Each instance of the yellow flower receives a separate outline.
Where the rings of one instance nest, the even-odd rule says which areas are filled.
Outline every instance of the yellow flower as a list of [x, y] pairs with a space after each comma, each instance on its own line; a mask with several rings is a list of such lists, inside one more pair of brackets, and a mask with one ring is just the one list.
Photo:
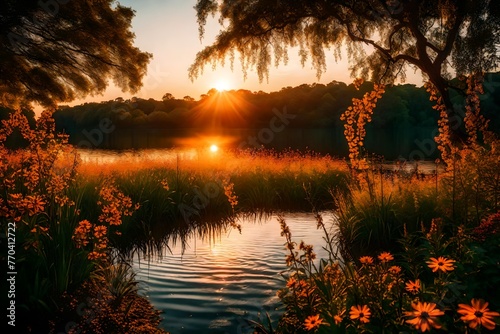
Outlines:
[[459, 308], [458, 313], [463, 315], [460, 319], [467, 323], [470, 328], [475, 329], [478, 325], [484, 327], [489, 330], [493, 330], [496, 325], [492, 318], [500, 316], [500, 313], [491, 311], [487, 308], [489, 303], [482, 300], [471, 299], [471, 306], [466, 304], [458, 304]]
[[408, 292], [415, 293], [419, 292], [421, 288], [421, 284], [419, 279], [418, 279], [414, 281], [409, 280], [408, 284], [407, 282], [406, 285], [406, 289]]
[[361, 256], [363, 257], [359, 257], [361, 258], [359, 259], [362, 264], [373, 264], [373, 258], [370, 256]]
[[378, 259], [382, 262], [388, 262], [394, 260], [394, 258], [392, 254], [388, 252], [382, 252], [378, 257]]
[[361, 322], [366, 323], [368, 323], [371, 315], [371, 312], [367, 305], [357, 305], [351, 307], [350, 316], [351, 319], [357, 319]]
[[439, 270], [444, 271], [442, 272], [453, 271], [454, 269], [454, 265], [452, 264], [456, 261], [454, 260], [439, 256], [437, 259], [433, 257], [430, 258], [430, 261], [427, 261], [428, 266], [432, 269], [433, 273]]
[[444, 315], [444, 312], [436, 308], [436, 304], [432, 303], [423, 302], [419, 302], [415, 304], [412, 304], [412, 308], [416, 311], [406, 311], [405, 314], [407, 317], [411, 317], [411, 319], [405, 321], [414, 326], [418, 330], [423, 332], [428, 331], [432, 328], [438, 329], [442, 327], [436, 321], [438, 316]]
[[323, 321], [320, 317], [319, 314], [318, 315], [314, 315], [308, 316], [304, 322], [304, 326], [306, 330], [310, 330], [309, 331], [317, 328], [321, 325]]

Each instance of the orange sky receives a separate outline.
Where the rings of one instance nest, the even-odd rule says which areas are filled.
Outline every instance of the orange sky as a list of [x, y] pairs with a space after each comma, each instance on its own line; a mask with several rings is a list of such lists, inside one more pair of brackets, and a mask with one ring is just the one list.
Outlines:
[[[226, 82], [229, 89], [247, 89], [253, 91], [276, 91], [286, 86], [295, 86], [305, 83], [311, 84], [315, 82], [328, 83], [334, 80], [346, 82], [352, 82], [348, 72], [347, 55], [343, 55], [343, 60], [336, 64], [332, 55], [328, 56], [328, 71], [322, 75], [320, 81], [316, 77], [316, 72], [308, 62], [303, 68], [298, 59], [297, 50], [290, 50], [290, 60], [287, 66], [281, 65], [277, 68], [271, 68], [269, 82], [259, 83], [256, 71], [249, 72], [247, 80], [243, 82], [243, 76], [240, 65], [236, 60], [233, 73], [227, 64], [225, 68], [219, 66], [214, 72], [209, 65], [203, 75], [192, 83], [188, 77], [188, 68], [193, 62], [198, 51], [212, 42], [220, 29], [216, 19], [209, 21], [203, 41], [199, 40], [195, 11], [192, 7], [196, 4], [196, 0], [121, 0], [120, 4], [134, 8], [136, 15], [133, 21], [133, 30], [136, 34], [135, 44], [142, 50], [152, 53], [154, 57], [148, 68], [148, 74], [144, 81], [144, 86], [135, 96], [143, 98], [152, 98], [159, 99], [168, 92], [179, 98], [189, 95], [197, 99], [211, 88], [215, 88], [220, 80]], [[113, 99], [119, 96], [127, 98], [132, 96], [123, 92], [111, 85], [103, 96], [88, 97], [85, 101], [100, 101]], [[422, 81], [419, 76], [408, 72], [408, 82], [421, 85]], [[78, 104], [84, 101], [75, 101], [70, 104]]]

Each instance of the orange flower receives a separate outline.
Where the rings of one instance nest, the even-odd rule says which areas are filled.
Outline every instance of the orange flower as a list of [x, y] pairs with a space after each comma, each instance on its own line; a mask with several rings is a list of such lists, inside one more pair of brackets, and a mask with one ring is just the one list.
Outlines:
[[351, 319], [357, 319], [361, 322], [366, 323], [368, 323], [371, 315], [371, 312], [367, 305], [357, 305], [351, 307], [350, 316]]
[[389, 272], [396, 275], [400, 273], [402, 269], [400, 268], [402, 267], [396, 266], [392, 266], [388, 269], [389, 271]]
[[320, 317], [319, 314], [317, 315], [312, 316], [308, 316], [304, 322], [304, 326], [306, 330], [310, 330], [309, 331], [317, 328], [321, 325], [323, 321]]
[[453, 271], [454, 269], [454, 265], [452, 264], [456, 261], [454, 260], [439, 256], [437, 259], [432, 257], [431, 256], [430, 261], [427, 261], [428, 266], [432, 269], [433, 273], [439, 270], [444, 271], [442, 272]]
[[418, 330], [423, 332], [428, 331], [432, 328], [438, 329], [442, 327], [436, 321], [438, 316], [444, 315], [444, 312], [436, 308], [436, 304], [432, 303], [423, 302], [419, 302], [411, 306], [416, 311], [406, 311], [405, 314], [407, 317], [411, 317], [411, 319], [405, 321], [414, 326]]
[[294, 288], [297, 284], [298, 283], [294, 276], [290, 277], [288, 281], [287, 282], [286, 287], [289, 288]]
[[94, 236], [99, 239], [106, 235], [107, 232], [107, 228], [108, 227], [100, 225], [102, 226], [96, 226], [94, 229]]
[[487, 308], [489, 303], [482, 300], [471, 299], [471, 306], [466, 304], [458, 304], [459, 308], [458, 313], [463, 315], [460, 319], [467, 323], [470, 328], [475, 329], [478, 325], [484, 327], [489, 330], [493, 330], [496, 325], [492, 318], [500, 316], [500, 313], [491, 311]]
[[370, 256], [361, 256], [363, 257], [359, 257], [361, 258], [359, 259], [362, 264], [373, 264], [373, 258]]
[[87, 257], [90, 260], [96, 260], [100, 258], [104, 258], [106, 255], [105, 253], [93, 251], [94, 252], [89, 253]]
[[336, 325], [339, 325], [343, 320], [343, 316], [345, 312], [345, 310], [340, 313], [334, 316], [334, 320]]
[[305, 280], [301, 280], [296, 284], [295, 288], [296, 287], [299, 293], [298, 296], [301, 297], [306, 297], [310, 294], [311, 290], [309, 285], [308, 284]]
[[89, 244], [88, 238], [88, 234], [90, 233], [92, 226], [92, 224], [87, 220], [82, 220], [84, 221], [80, 221], [78, 226], [75, 230], [72, 239], [75, 240], [77, 248], [79, 248], [85, 246]]
[[382, 252], [378, 257], [378, 259], [382, 262], [388, 262], [394, 260], [394, 258], [392, 254], [388, 252]]
[[406, 290], [409, 292], [413, 293], [417, 293], [419, 292], [421, 288], [421, 284], [419, 279], [418, 279], [414, 281], [409, 280], [408, 284], [407, 282], [406, 285]]

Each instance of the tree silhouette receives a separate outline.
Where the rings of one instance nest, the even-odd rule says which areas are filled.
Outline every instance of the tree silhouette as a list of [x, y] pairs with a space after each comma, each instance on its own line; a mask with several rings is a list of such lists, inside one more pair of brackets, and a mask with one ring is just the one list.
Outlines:
[[39, 103], [45, 106], [50, 106], [62, 101], [68, 101], [104, 91], [110, 79], [124, 91], [136, 92], [140, 87], [151, 55], [140, 50], [133, 45], [134, 35], [130, 30], [134, 10], [117, 4], [112, 0], [102, 0], [98, 1], [84, 0], [75, 1], [61, 0], [34, 1], [30, 0], [2, 0], [0, 4], [0, 103], [9, 106], [16, 106], [33, 102]]
[[166, 101], [175, 99], [176, 98], [172, 95], [174, 94], [169, 93], [165, 93], [162, 98], [163, 101]]
[[498, 63], [498, 47], [500, 43], [500, 1], [485, 0], [301, 0], [291, 1], [243, 0], [239, 1], [225, 0], [198, 0], [196, 7], [200, 36], [204, 35], [204, 29], [209, 15], [220, 14], [219, 21], [224, 27], [213, 44], [200, 51], [189, 70], [190, 77], [194, 79], [201, 74], [205, 65], [223, 63], [228, 55], [232, 62], [237, 51], [240, 55], [244, 76], [250, 68], [256, 68], [261, 81], [268, 76], [270, 63], [286, 63], [288, 59], [287, 48], [298, 46], [303, 66], [309, 56], [319, 76], [326, 70], [325, 48], [332, 47], [336, 59], [340, 58], [342, 46], [347, 45], [348, 56], [351, 64], [351, 74], [384, 83], [392, 83], [398, 78], [404, 79], [407, 68], [418, 68], [439, 91], [447, 108], [449, 117], [454, 115], [450, 94], [450, 74], [466, 74], [494, 69]]

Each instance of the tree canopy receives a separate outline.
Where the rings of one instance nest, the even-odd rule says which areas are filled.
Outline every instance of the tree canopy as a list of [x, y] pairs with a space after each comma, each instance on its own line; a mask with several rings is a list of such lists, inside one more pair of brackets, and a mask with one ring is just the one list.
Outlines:
[[25, 105], [34, 102], [46, 106], [51, 106], [58, 102], [67, 101], [104, 91], [110, 79], [123, 90], [134, 92], [140, 88], [151, 54], [143, 52], [133, 45], [135, 36], [130, 29], [134, 11], [111, 0], [80, 0], [76, 1], [64, 0], [35, 1], [31, 0], [1, 0], [0, 8], [0, 103], [9, 106]]
[[196, 8], [199, 26], [200, 38], [204, 36], [204, 28], [209, 16], [218, 14], [220, 23], [223, 27], [215, 42], [198, 53], [188, 73], [193, 80], [202, 72], [205, 65], [223, 63], [227, 56], [233, 61], [238, 52], [245, 77], [248, 69], [256, 68], [260, 80], [267, 78], [271, 64], [287, 63], [288, 57], [288, 47], [298, 47], [303, 66], [309, 56], [319, 77], [326, 69], [325, 49], [332, 48], [336, 59], [340, 58], [343, 46], [346, 46], [353, 76], [358, 76], [378, 82], [392, 83], [399, 78], [404, 79], [406, 71], [410, 68], [420, 69], [441, 94], [450, 115], [453, 111], [449, 90], [451, 76], [495, 69], [498, 63], [498, 50], [500, 43], [500, 2], [492, 0], [297, 0], [293, 1], [273, 0], [198, 0]]

